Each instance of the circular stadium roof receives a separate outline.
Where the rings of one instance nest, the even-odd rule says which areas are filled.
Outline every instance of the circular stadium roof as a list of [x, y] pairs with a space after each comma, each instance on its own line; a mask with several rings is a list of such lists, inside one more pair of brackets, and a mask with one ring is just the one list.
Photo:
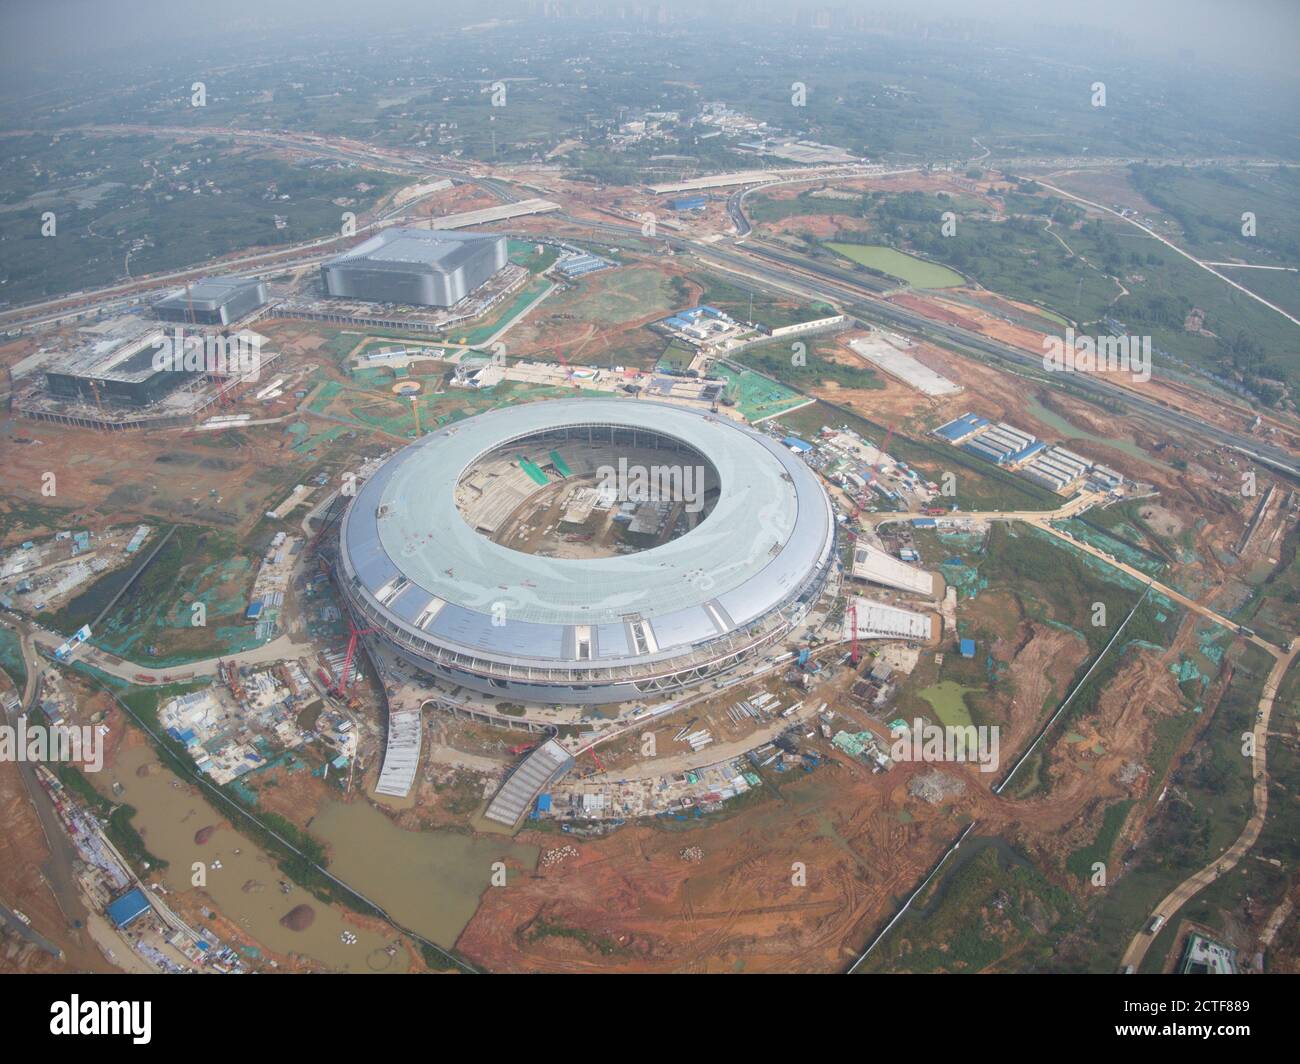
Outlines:
[[[510, 660], [604, 665], [660, 658], [723, 636], [793, 600], [830, 555], [834, 528], [829, 501], [814, 472], [780, 443], [736, 422], [676, 406], [627, 399], [583, 398], [521, 404], [481, 414], [427, 436], [391, 457], [363, 486], [346, 514], [341, 535], [345, 572], [390, 622], [425, 641]], [[455, 486], [477, 459], [517, 441], [552, 429], [586, 427], [649, 430], [679, 441], [707, 457], [717, 473], [721, 490], [712, 511], [698, 526], [673, 541], [630, 555], [584, 559], [558, 559], [526, 554], [491, 542], [468, 524], [455, 503]]]

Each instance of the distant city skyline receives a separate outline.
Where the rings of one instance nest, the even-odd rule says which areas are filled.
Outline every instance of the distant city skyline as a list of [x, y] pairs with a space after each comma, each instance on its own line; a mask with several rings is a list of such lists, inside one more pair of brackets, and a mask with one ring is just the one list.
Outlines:
[[[1069, 30], [1119, 35], [1136, 51], [1148, 50], [1153, 56], [1195, 58], [1200, 62], [1293, 75], [1295, 46], [1300, 39], [1300, 6], [1285, 0], [1160, 0], [1139, 4], [1118, 0], [1001, 0], [975, 5], [966, 0], [915, 0], [906, 4], [867, 0], [822, 4], [767, 0], [752, 5], [726, 0], [703, 4], [678, 0], [629, 4], [615, 0], [504, 0], [489, 11], [469, 0], [376, 0], [361, 6], [341, 0], [229, 0], [218, 7], [187, 0], [46, 0], [40, 3], [8, 3], [0, 17], [5, 29], [0, 46], [6, 62], [38, 67], [58, 56], [92, 56], [120, 49], [145, 48], [153, 66], [174, 67], [175, 57], [155, 53], [160, 42], [248, 34], [283, 34], [402, 28], [412, 32], [541, 16], [603, 17], [658, 24], [712, 17], [790, 23], [812, 28], [857, 22], [905, 33], [913, 26], [923, 35], [939, 24], [978, 27], [1020, 38]], [[1083, 54], [1081, 65], [1107, 58]]]

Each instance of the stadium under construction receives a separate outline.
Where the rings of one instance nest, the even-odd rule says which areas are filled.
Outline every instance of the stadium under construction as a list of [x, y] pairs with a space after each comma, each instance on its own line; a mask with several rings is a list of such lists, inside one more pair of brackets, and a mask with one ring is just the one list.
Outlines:
[[[631, 700], [688, 686], [728, 671], [779, 639], [802, 620], [834, 567], [835, 524], [831, 504], [814, 471], [777, 441], [732, 421], [680, 407], [615, 399], [545, 401], [486, 413], [431, 434], [387, 459], [353, 499], [340, 528], [339, 583], [356, 615], [396, 652], [423, 670], [467, 688], [520, 701], [597, 704]], [[697, 492], [671, 491], [652, 498], [625, 498], [608, 473], [628, 469], [685, 471], [676, 486], [693, 482]]]

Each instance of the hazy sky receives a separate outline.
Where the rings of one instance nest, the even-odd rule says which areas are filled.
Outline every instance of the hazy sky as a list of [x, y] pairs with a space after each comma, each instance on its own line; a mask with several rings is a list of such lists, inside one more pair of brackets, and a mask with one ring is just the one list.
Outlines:
[[[379, 27], [413, 29], [509, 17], [529, 11], [529, 0], [277, 0], [1, 0], [0, 15], [0, 54], [7, 63], [42, 65], [67, 56], [91, 60], [98, 51], [135, 47], [154, 51], [158, 63], [181, 62], [181, 56], [167, 55], [161, 44], [223, 32], [292, 33], [295, 28], [355, 26], [360, 33]], [[1198, 65], [1216, 60], [1235, 66], [1294, 73], [1300, 37], [1300, 0], [928, 0], [844, 0], [840, 2], [799, 4], [788, 0], [664, 0], [665, 7], [691, 16], [711, 9], [736, 19], [755, 9], [791, 17], [797, 9], [836, 8], [890, 13], [905, 18], [959, 17], [1006, 24], [1012, 36], [1024, 27], [1044, 24], [1109, 28], [1164, 57], [1193, 48]], [[616, 11], [622, 0], [575, 0], [578, 6]]]

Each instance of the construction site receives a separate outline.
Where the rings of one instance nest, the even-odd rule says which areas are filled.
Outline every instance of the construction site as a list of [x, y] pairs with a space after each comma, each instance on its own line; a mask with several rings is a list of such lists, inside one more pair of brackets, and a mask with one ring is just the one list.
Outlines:
[[[113, 432], [186, 426], [215, 407], [231, 406], [275, 364], [279, 353], [261, 349], [261, 336], [250, 344], [245, 336], [205, 327], [172, 333], [155, 323], [128, 316], [108, 319], [78, 330], [63, 343], [44, 346], [14, 373], [13, 411], [24, 418], [75, 427]], [[159, 355], [165, 351], [169, 356], [161, 366]]]
[[[1279, 640], [1290, 626], [1284, 571], [1297, 510], [1294, 492], [1266, 478], [1253, 498], [1236, 494], [1246, 460], [1226, 448], [1193, 448], [1067, 394], [1007, 387], [1004, 373], [926, 342], [852, 328], [818, 336], [825, 376], [796, 385], [709, 349], [707, 301], [682, 264], [623, 256], [615, 268], [571, 258], [576, 274], [531, 278], [468, 321], [421, 340], [402, 313], [330, 322], [275, 311], [257, 322], [279, 360], [261, 379], [135, 438], [130, 455], [92, 445], [100, 407], [141, 416], [105, 393], [59, 397], [91, 421], [12, 422], [4, 447], [15, 481], [33, 488], [5, 514], [3, 591], [22, 609], [65, 606], [131, 561], [124, 542], [148, 521], [147, 552], [174, 522], [248, 537], [237, 551], [212, 531], [176, 538], [190, 557], [173, 572], [167, 551], [143, 575], [169, 576], [151, 613], [128, 594], [77, 654], [93, 668], [124, 669], [141, 689], [202, 680], [194, 665], [221, 656], [212, 683], [159, 706], [168, 737], [213, 780], [303, 829], [334, 801], [363, 806], [406, 832], [508, 833], [540, 854], [516, 889], [487, 892], [447, 946], [491, 970], [838, 970], [935, 864], [963, 823], [1014, 841], [1081, 910], [1076, 854], [1136, 841], [1161, 812], [1155, 783], [1249, 670], [1227, 630], [1198, 629], [1173, 599], [1157, 599], [1097, 699], [1042, 740], [1006, 790], [995, 794], [976, 765], [919, 765], [890, 754], [913, 723], [1001, 728], [1004, 761], [1023, 754], [1099, 648], [1078, 604], [1103, 601], [1122, 618], [1142, 591], [1135, 579], [1109, 580], [1098, 550]], [[541, 690], [481, 689], [396, 656], [322, 566], [337, 550], [342, 485], [363, 491], [388, 459], [437, 434], [467, 434], [475, 417], [495, 412], [521, 426], [529, 408], [559, 399], [623, 407], [648, 430], [663, 406], [747, 428], [791, 477], [809, 475], [826, 494], [835, 532], [834, 574], [726, 669], [596, 706], [563, 702]], [[449, 488], [457, 519], [483, 543], [541, 562], [646, 561], [708, 532], [728, 481], [708, 453], [657, 440], [522, 434], [465, 462]], [[696, 622], [618, 619], [601, 626], [574, 620], [553, 642], [577, 660], [624, 644], [635, 656]], [[625, 466], [701, 468], [690, 496], [624, 498], [601, 472]], [[510, 612], [539, 593], [537, 576], [500, 569], [484, 585], [487, 603], [507, 601], [505, 633], [528, 631]], [[398, 584], [375, 586], [405, 623], [468, 623]], [[1048, 512], [1087, 495], [1089, 502], [1056, 518], [1054, 530], [981, 520], [980, 511]], [[16, 412], [53, 347], [15, 378]], [[944, 293], [942, 309], [969, 324], [983, 312]], [[53, 537], [86, 527], [103, 569], [82, 548]], [[412, 583], [465, 575], [451, 556]], [[219, 621], [206, 630], [184, 629], [195, 601]], [[39, 501], [44, 471], [59, 478], [58, 508]], [[918, 292], [890, 297], [938, 313], [939, 297]], [[222, 388], [202, 373], [171, 396]], [[505, 324], [510, 357], [495, 357], [488, 343]], [[807, 885], [790, 884], [792, 862], [808, 865]], [[905, 941], [933, 949], [910, 923]], [[728, 618], [705, 610], [709, 634]], [[1238, 416], [1205, 403], [1211, 421]], [[693, 648], [693, 670], [712, 655]]]

